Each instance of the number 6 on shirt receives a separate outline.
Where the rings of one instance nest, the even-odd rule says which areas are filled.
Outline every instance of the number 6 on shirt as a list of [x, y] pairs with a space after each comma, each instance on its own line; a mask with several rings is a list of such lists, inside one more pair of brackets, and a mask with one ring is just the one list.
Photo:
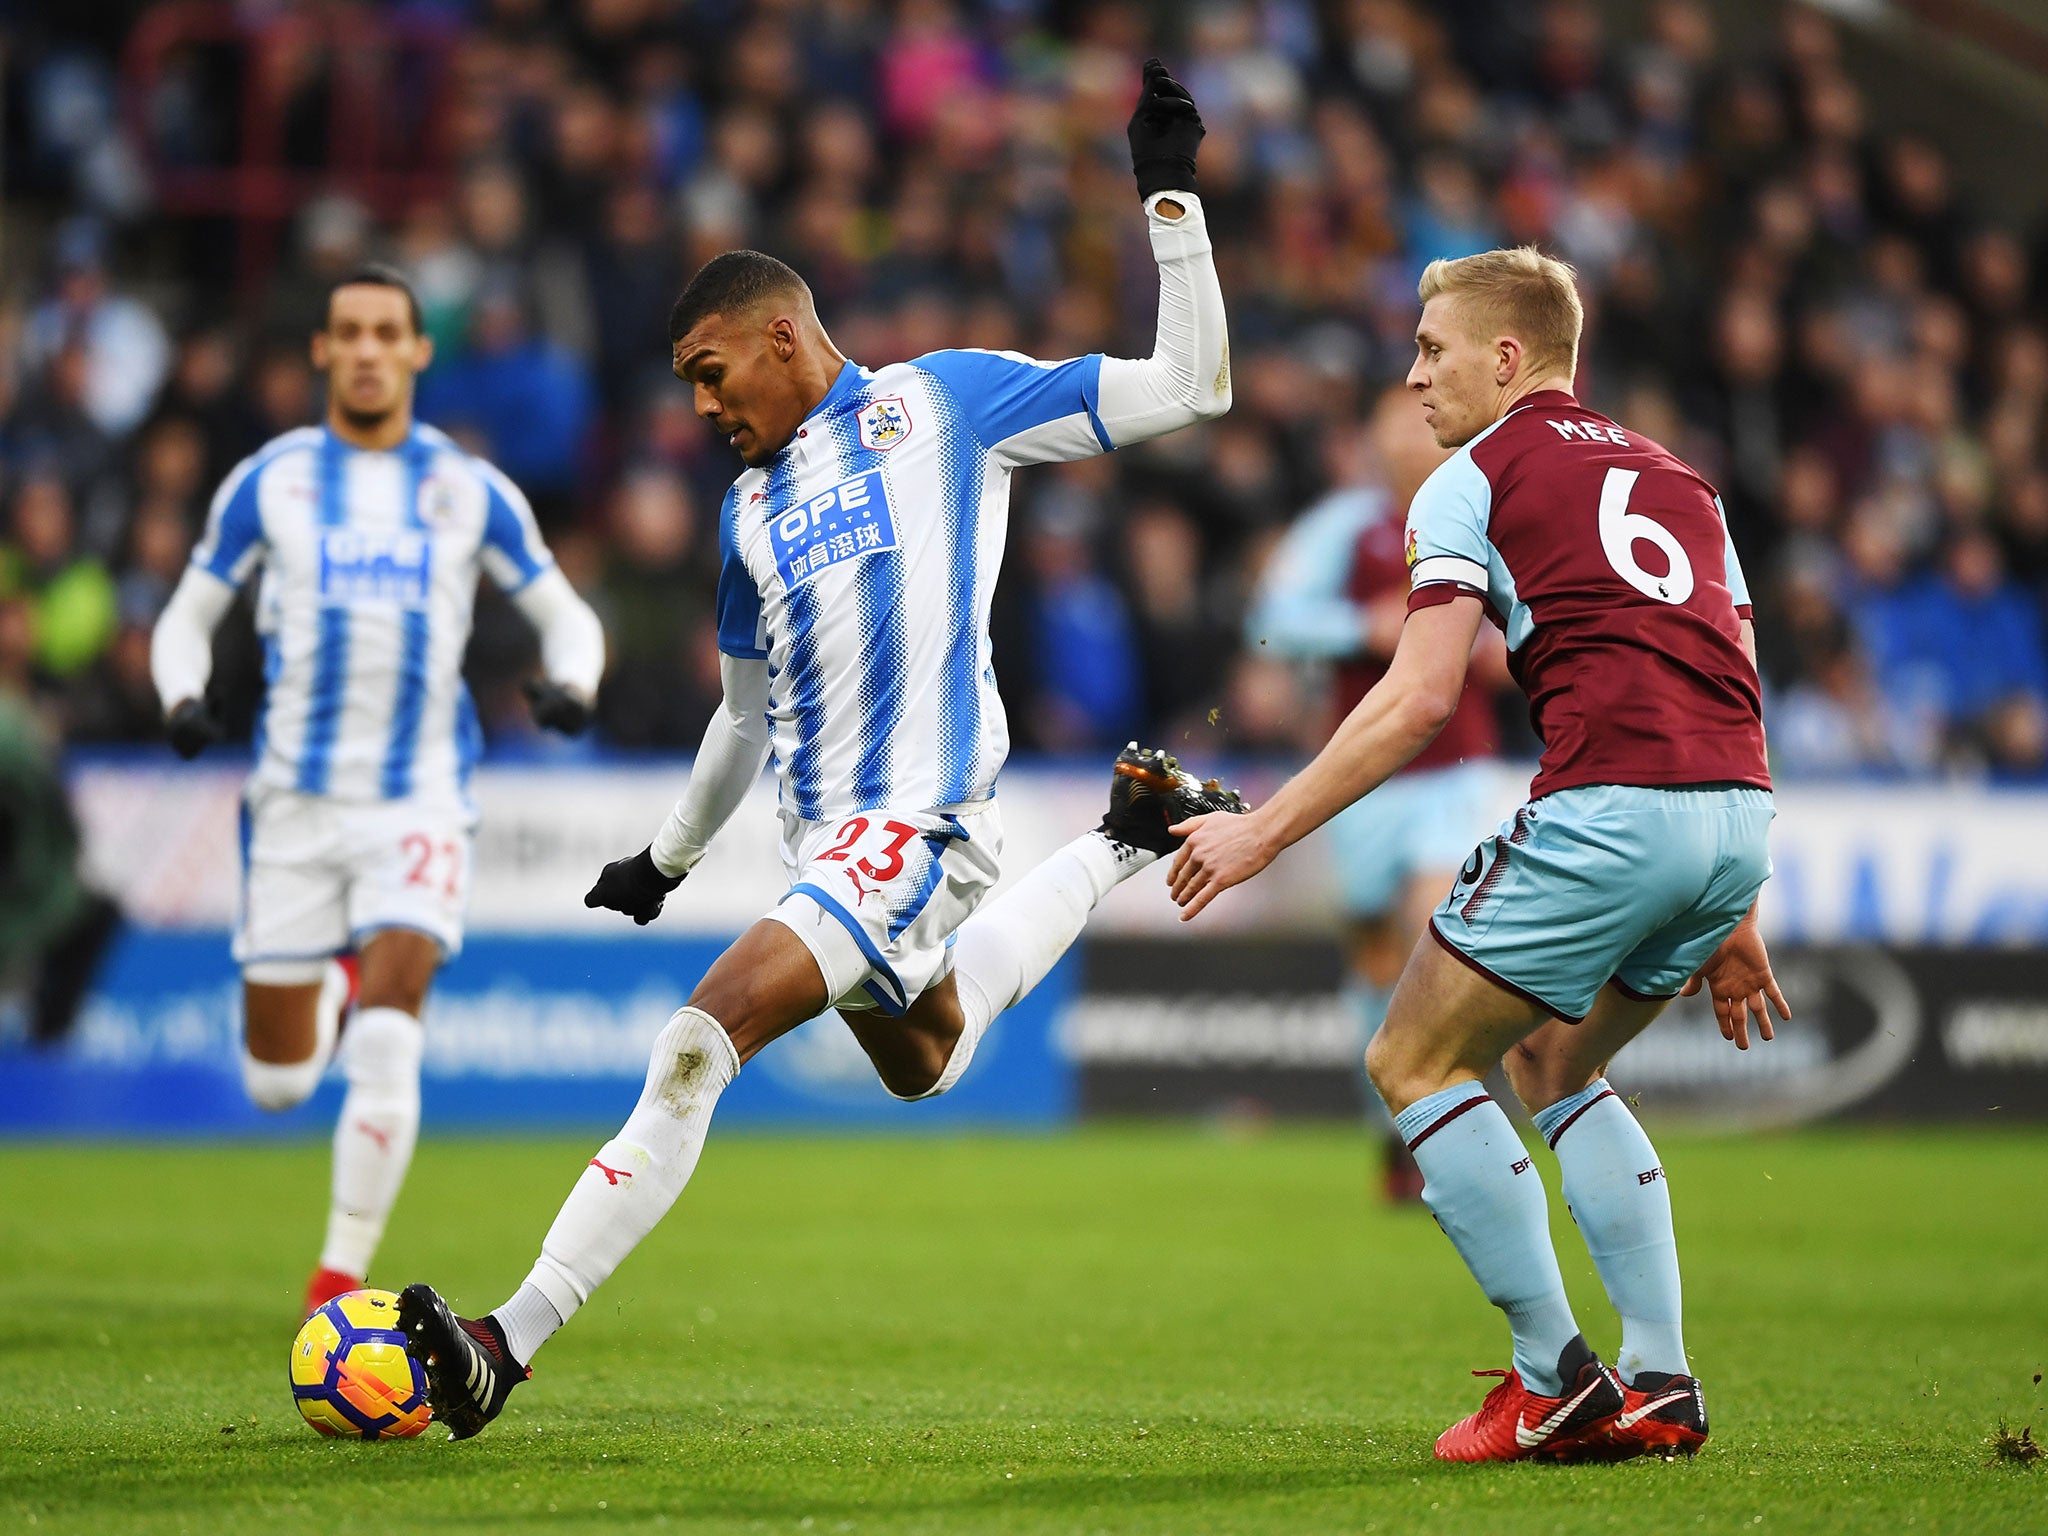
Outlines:
[[[1691, 562], [1676, 536], [1648, 515], [1629, 511], [1628, 504], [1640, 472], [1611, 466], [1605, 474], [1599, 506], [1599, 531], [1603, 550], [1612, 568], [1636, 590], [1658, 601], [1674, 605], [1685, 603], [1694, 590], [1695, 580]], [[1656, 546], [1667, 558], [1669, 570], [1667, 575], [1655, 576], [1636, 561], [1633, 546], [1638, 539]]]

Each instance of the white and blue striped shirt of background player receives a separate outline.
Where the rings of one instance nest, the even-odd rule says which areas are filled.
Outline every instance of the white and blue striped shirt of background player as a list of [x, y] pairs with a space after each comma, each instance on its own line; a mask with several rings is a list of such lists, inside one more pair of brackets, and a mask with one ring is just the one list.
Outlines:
[[395, 451], [354, 449], [324, 427], [301, 428], [276, 438], [236, 468], [219, 489], [192, 565], [233, 589], [261, 565], [257, 607], [267, 693], [258, 724], [252, 783], [349, 801], [416, 799], [461, 805], [481, 741], [473, 706], [461, 676], [479, 569], [508, 593], [518, 592], [554, 566], [523, 495], [502, 473], [431, 427], [417, 425]]
[[813, 823], [881, 807], [950, 809], [988, 800], [1009, 748], [1007, 722], [990, 661], [989, 608], [1005, 542], [1011, 471], [1023, 464], [1081, 459], [1115, 448], [1099, 410], [1101, 355], [1045, 364], [1013, 354], [958, 349], [870, 371], [849, 363], [791, 442], [770, 463], [740, 475], [721, 509], [718, 626], [720, 649], [730, 656], [768, 659], [770, 734], [783, 809]]

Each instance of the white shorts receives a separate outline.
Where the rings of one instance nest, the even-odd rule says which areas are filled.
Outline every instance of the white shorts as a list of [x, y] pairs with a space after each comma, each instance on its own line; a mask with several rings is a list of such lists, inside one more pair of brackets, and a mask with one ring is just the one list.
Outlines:
[[361, 944], [379, 930], [410, 928], [434, 938], [447, 958], [459, 953], [470, 878], [474, 814], [463, 807], [416, 801], [353, 803], [258, 786], [244, 796], [241, 824], [242, 888], [233, 955], [242, 966], [320, 960]]
[[873, 1009], [900, 1016], [927, 989], [950, 972], [952, 938], [997, 881], [1003, 834], [1000, 814], [993, 801], [953, 813], [881, 809], [818, 824], [784, 814], [783, 858], [792, 888], [769, 916], [791, 928], [810, 950], [825, 977], [831, 1005], [843, 1011]]

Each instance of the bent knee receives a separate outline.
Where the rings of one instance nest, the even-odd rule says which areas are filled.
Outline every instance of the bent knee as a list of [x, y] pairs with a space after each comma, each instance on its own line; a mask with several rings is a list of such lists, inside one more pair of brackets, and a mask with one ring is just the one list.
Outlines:
[[1521, 1103], [1533, 1114], [1581, 1091], [1604, 1072], [1604, 1065], [1590, 1065], [1580, 1060], [1569, 1042], [1541, 1035], [1516, 1043], [1502, 1060], [1509, 1082]]
[[1434, 1049], [1414, 1031], [1391, 1031], [1384, 1024], [1368, 1045], [1365, 1064], [1369, 1078], [1391, 1114], [1398, 1115], [1413, 1104], [1475, 1075], [1470, 1071], [1461, 1069], [1459, 1058]]
[[1365, 1055], [1366, 1072], [1375, 1089], [1393, 1113], [1397, 1114], [1410, 1103], [1434, 1090], [1429, 1086], [1420, 1083], [1420, 1066], [1402, 1046], [1399, 1039], [1383, 1025], [1369, 1041]]
[[898, 1100], [913, 1101], [932, 1096], [943, 1075], [943, 1068], [928, 1072], [922, 1070], [908, 1071], [897, 1069], [877, 1072], [886, 1091]]
[[889, 1060], [875, 1062], [877, 1074], [886, 1091], [899, 1100], [919, 1100], [933, 1095], [945, 1078], [951, 1052], [922, 1036], [913, 1036], [917, 1044], [910, 1049], [892, 1053]]
[[242, 1072], [245, 1089], [252, 1103], [260, 1109], [274, 1113], [290, 1110], [310, 1098], [319, 1085], [326, 1064], [317, 1056], [299, 1062], [283, 1063], [261, 1061], [245, 1052], [242, 1063]]
[[1383, 1089], [1385, 1080], [1394, 1069], [1396, 1048], [1388, 1043], [1386, 1030], [1383, 1025], [1376, 1030], [1367, 1043], [1364, 1059], [1367, 1074], [1377, 1089]]

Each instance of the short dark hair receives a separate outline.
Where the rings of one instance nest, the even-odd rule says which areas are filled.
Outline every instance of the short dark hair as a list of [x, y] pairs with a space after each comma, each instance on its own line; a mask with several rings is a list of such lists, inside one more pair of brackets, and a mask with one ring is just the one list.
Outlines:
[[710, 260], [694, 275], [670, 311], [669, 328], [671, 347], [709, 314], [738, 314], [769, 298], [809, 293], [801, 276], [784, 262], [756, 250], [743, 249], [726, 252]]
[[397, 268], [381, 263], [366, 263], [356, 268], [338, 281], [329, 290], [318, 328], [325, 330], [329, 320], [334, 294], [343, 287], [362, 285], [386, 287], [400, 291], [406, 298], [412, 327], [416, 333], [424, 334], [423, 312], [411, 281]]

